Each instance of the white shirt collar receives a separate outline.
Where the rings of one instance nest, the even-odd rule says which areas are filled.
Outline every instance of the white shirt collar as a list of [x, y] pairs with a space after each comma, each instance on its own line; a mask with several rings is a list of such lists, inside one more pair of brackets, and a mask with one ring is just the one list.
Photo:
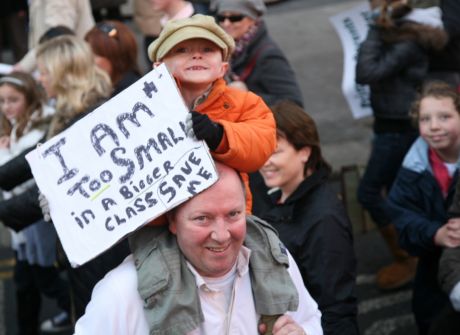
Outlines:
[[[227, 274], [216, 279], [222, 279], [228, 276], [228, 275], [232, 275], [232, 271], [236, 271], [236, 274], [240, 277], [245, 275], [249, 269], [249, 262], [251, 251], [248, 247], [242, 246], [238, 255], [236, 262], [236, 266]], [[191, 271], [194, 275], [196, 280], [197, 287], [202, 288], [211, 289], [207, 285], [205, 277], [201, 276], [190, 262], [186, 261], [187, 265]]]

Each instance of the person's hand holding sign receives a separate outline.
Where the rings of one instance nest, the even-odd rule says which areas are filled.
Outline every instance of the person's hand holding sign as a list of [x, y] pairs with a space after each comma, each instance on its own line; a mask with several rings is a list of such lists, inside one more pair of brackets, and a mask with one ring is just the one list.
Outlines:
[[216, 150], [222, 139], [224, 131], [222, 125], [214, 122], [205, 114], [200, 113], [195, 111], [191, 111], [187, 116], [186, 121], [187, 137], [194, 137], [199, 140], [204, 140], [212, 151]]

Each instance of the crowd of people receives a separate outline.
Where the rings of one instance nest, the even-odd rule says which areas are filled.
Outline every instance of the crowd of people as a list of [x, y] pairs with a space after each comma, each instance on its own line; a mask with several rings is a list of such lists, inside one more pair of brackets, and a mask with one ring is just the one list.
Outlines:
[[[72, 330], [77, 334], [303, 334], [352, 335], [360, 333], [357, 320], [356, 271], [352, 226], [344, 206], [330, 182], [332, 169], [323, 156], [317, 126], [305, 108], [301, 88], [283, 51], [271, 37], [263, 18], [267, 10], [263, 0], [135, 0], [134, 17], [144, 38], [144, 46], [138, 46], [132, 29], [118, 18], [99, 17], [99, 6], [88, 0], [32, 1], [4, 1], [6, 22], [15, 26], [13, 71], [0, 77], [0, 221], [11, 230], [12, 244], [16, 261], [14, 275], [18, 335], [31, 335], [49, 331]], [[396, 290], [413, 282], [413, 311], [420, 335], [457, 334], [460, 327], [460, 182], [457, 177], [460, 162], [460, 4], [457, 0], [371, 0], [372, 15], [367, 36], [359, 48], [355, 80], [369, 86], [374, 119], [371, 155], [358, 189], [358, 199], [371, 215], [395, 260], [377, 272], [376, 285], [381, 290]], [[189, 113], [183, 121], [186, 136], [206, 142], [220, 179], [209, 188], [142, 227], [80, 267], [71, 267], [50, 218], [48, 202], [37, 186], [25, 157], [37, 144], [59, 134], [141, 78], [143, 74], [138, 64], [138, 52], [145, 54], [153, 68], [164, 64], [174, 79]], [[40, 323], [41, 295], [57, 300], [59, 314]], [[19, 27], [29, 12], [28, 48], [21, 48]]]

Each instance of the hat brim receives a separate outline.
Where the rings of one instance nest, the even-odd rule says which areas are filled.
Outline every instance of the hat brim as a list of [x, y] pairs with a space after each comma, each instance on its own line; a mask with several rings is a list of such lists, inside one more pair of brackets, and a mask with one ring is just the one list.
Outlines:
[[197, 39], [202, 38], [211, 41], [223, 50], [223, 58], [226, 59], [227, 58], [228, 48], [227, 44], [221, 39], [217, 36], [208, 30], [201, 27], [193, 26], [187, 26], [177, 30], [167, 37], [165, 41], [159, 46], [157, 50], [156, 55], [150, 55], [151, 59], [161, 61], [173, 47], [182, 42], [186, 40], [193, 39]]

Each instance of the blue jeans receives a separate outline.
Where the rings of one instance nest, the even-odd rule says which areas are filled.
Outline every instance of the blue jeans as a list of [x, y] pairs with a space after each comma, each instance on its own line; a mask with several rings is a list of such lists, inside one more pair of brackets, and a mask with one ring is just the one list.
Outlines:
[[380, 228], [390, 224], [390, 220], [388, 214], [388, 206], [386, 196], [392, 185], [400, 168], [405, 155], [414, 141], [417, 137], [417, 133], [415, 132], [374, 134], [370, 157], [364, 174], [358, 188], [358, 200], [361, 204], [369, 213], [372, 219], [377, 225]]

